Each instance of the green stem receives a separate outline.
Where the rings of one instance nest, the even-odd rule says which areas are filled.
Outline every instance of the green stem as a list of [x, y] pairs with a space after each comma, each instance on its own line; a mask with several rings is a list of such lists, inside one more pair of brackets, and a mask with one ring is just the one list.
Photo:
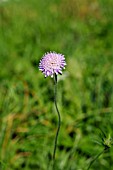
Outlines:
[[54, 168], [55, 158], [56, 150], [57, 146], [57, 142], [60, 129], [61, 122], [60, 113], [58, 109], [57, 102], [57, 76], [55, 73], [54, 78], [54, 102], [55, 106], [58, 116], [58, 126], [55, 138], [54, 148], [53, 153], [53, 166]]
[[101, 155], [109, 148], [104, 148], [104, 150], [103, 150], [92, 160], [87, 169], [88, 170], [89, 170], [91, 166], [100, 156]]

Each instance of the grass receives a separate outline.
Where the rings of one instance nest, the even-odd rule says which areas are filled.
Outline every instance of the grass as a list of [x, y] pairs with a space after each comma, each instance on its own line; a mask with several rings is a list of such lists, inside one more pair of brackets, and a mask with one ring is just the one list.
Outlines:
[[[50, 165], [53, 149], [54, 140], [57, 126], [57, 117], [53, 101], [54, 97], [53, 88], [53, 79], [49, 78], [45, 79], [38, 69], [38, 63], [43, 54], [48, 51], [54, 51], [65, 54], [67, 66], [62, 76], [59, 76], [58, 89], [58, 106], [61, 113], [62, 121], [56, 156], [56, 170], [86, 170], [92, 160], [103, 150], [106, 143], [110, 146], [109, 150], [98, 158], [92, 165], [90, 169], [92, 170], [96, 169], [103, 170], [107, 169], [112, 170], [113, 158], [113, 149], [110, 143], [110, 136], [112, 139], [113, 115], [113, 38], [113, 25], [112, 18], [113, 14], [112, 9], [113, 4], [112, 0], [91, 0], [93, 1], [83, 0], [78, 1], [76, 0], [31, 0], [10, 0], [6, 2], [0, 1], [0, 87], [0, 170], [51, 170]], [[101, 129], [107, 135], [101, 135]]]

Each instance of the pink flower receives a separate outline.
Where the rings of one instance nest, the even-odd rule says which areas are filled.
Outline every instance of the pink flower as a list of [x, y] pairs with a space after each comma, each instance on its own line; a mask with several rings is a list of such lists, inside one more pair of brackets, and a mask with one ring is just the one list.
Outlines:
[[51, 76], [52, 78], [54, 74], [62, 74], [62, 69], [65, 69], [65, 66], [66, 64], [64, 55], [60, 54], [58, 54], [55, 52], [49, 52], [51, 53], [46, 53], [42, 58], [40, 61], [39, 66], [39, 70], [41, 70], [45, 76], [46, 77]]

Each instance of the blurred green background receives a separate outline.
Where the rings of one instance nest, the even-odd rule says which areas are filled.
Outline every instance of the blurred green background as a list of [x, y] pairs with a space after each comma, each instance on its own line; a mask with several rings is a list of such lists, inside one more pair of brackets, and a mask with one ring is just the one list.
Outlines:
[[[58, 89], [58, 106], [61, 113], [62, 123], [58, 140], [58, 144], [56, 156], [56, 170], [86, 170], [93, 158], [105, 148], [98, 142], [102, 140], [102, 133], [100, 129], [105, 133], [104, 139], [107, 138], [107, 143], [109, 146], [109, 136], [113, 136], [112, 132], [113, 126], [113, 9], [113, 0], [6, 0], [0, 0], [0, 170], [51, 170], [50, 164], [52, 155], [54, 142], [57, 126], [57, 116], [54, 105], [54, 93], [53, 79], [49, 78], [45, 79], [43, 74], [38, 69], [39, 61], [45, 52], [54, 51], [65, 55], [67, 64], [66, 68], [61, 77], [59, 74]], [[113, 170], [113, 149], [111, 146], [108, 151], [100, 156], [91, 166], [90, 170]]]

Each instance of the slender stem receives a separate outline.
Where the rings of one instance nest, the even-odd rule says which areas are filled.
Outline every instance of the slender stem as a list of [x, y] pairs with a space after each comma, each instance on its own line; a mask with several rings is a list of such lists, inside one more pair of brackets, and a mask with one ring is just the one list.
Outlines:
[[54, 168], [55, 157], [57, 145], [57, 142], [60, 129], [61, 122], [60, 113], [58, 109], [57, 102], [57, 76], [55, 73], [54, 78], [54, 102], [55, 106], [58, 116], [58, 126], [55, 138], [54, 148], [53, 153], [53, 166]]
[[87, 169], [88, 170], [89, 170], [91, 166], [99, 157], [101, 155], [109, 148], [104, 148], [104, 150], [103, 150], [92, 160]]

